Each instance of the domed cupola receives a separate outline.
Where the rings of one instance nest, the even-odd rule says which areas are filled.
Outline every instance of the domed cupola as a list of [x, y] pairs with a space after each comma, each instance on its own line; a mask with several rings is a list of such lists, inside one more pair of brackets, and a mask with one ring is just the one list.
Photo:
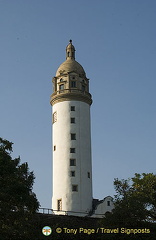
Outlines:
[[54, 92], [51, 96], [51, 102], [50, 100], [51, 105], [53, 105], [57, 102], [71, 100], [75, 100], [82, 101], [86, 102], [90, 104], [92, 103], [91, 95], [89, 92], [89, 80], [86, 76], [86, 74], [82, 66], [76, 61], [75, 60], [75, 48], [72, 43], [72, 40], [70, 40], [69, 43], [66, 48], [66, 59], [59, 67], [56, 72], [56, 77], [53, 78], [53, 88]]
[[75, 60], [75, 48], [72, 44], [72, 40], [70, 40], [70, 41], [66, 48], [66, 61], [63, 62], [59, 67], [56, 73], [56, 76], [58, 76], [62, 74], [62, 73], [66, 74], [73, 73], [71, 72], [78, 74], [80, 76], [86, 77], [85, 71], [84, 70], [82, 66], [76, 61]]

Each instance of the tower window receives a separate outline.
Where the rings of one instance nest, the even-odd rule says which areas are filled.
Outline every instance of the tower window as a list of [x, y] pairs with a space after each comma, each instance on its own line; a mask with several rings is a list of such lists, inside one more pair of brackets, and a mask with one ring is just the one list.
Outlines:
[[76, 166], [76, 159], [70, 159], [70, 166]]
[[76, 134], [75, 133], [71, 133], [71, 140], [76, 140]]
[[76, 88], [76, 81], [71, 81], [71, 88]]
[[71, 177], [75, 177], [75, 171], [71, 171], [70, 174]]
[[62, 85], [59, 85], [59, 90], [64, 90], [64, 84], [60, 84]]
[[58, 199], [57, 202], [57, 210], [60, 211], [62, 210], [62, 199]]
[[85, 90], [85, 86], [83, 84], [82, 86], [82, 90], [84, 93]]
[[61, 82], [64, 80], [61, 78], [60, 81]]
[[71, 106], [71, 111], [75, 111], [75, 106]]
[[70, 153], [75, 153], [75, 151], [76, 153], [75, 148], [70, 148]]
[[90, 177], [90, 172], [87, 173], [88, 177], [89, 179]]
[[107, 206], [110, 206], [110, 201], [107, 201]]
[[55, 144], [53, 148], [54, 150], [55, 152], [56, 150], [56, 146]]
[[71, 123], [75, 123], [75, 118], [71, 118]]
[[54, 124], [57, 120], [57, 112], [54, 112], [53, 115], [53, 122]]
[[72, 191], [74, 192], [78, 192], [78, 185], [72, 185]]

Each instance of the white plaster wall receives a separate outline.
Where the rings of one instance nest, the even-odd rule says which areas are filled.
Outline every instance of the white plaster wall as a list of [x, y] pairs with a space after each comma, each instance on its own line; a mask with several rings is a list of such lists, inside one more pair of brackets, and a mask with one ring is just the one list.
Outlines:
[[[87, 212], [91, 211], [92, 205], [92, 177], [91, 154], [91, 143], [90, 120], [90, 105], [84, 102], [76, 101], [65, 101], [57, 103], [53, 106], [53, 113], [57, 111], [57, 121], [53, 125], [53, 146], [56, 145], [56, 151], [53, 151], [53, 191], [52, 206], [53, 210], [57, 210], [57, 200], [62, 198], [62, 210], [66, 211]], [[70, 166], [70, 159], [75, 157], [76, 161], [76, 166]], [[72, 192], [72, 184], [78, 185], [78, 192]], [[71, 140], [71, 133], [76, 133], [76, 140]], [[70, 173], [71, 169], [75, 171], [75, 177], [70, 177]], [[75, 148], [77, 153], [70, 153], [70, 148]], [[70, 120], [71, 117], [75, 117], [75, 124], [72, 124]], [[71, 106], [75, 106], [75, 111], [71, 111]], [[90, 172], [90, 178], [88, 178], [88, 172]]]
[[[93, 213], [92, 217], [100, 218], [104, 217], [105, 213], [107, 212], [111, 212], [113, 210], [114, 206], [112, 199], [112, 197], [108, 196], [109, 197], [105, 197], [101, 203], [99, 204], [95, 210], [94, 215]], [[110, 206], [107, 205], [107, 201], [110, 201]]]

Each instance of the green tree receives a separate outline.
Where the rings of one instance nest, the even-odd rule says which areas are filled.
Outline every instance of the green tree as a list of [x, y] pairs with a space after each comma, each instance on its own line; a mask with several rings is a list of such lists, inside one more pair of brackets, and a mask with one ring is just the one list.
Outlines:
[[139, 221], [144, 220], [149, 221], [147, 220], [153, 221], [151, 220], [156, 221], [156, 176], [152, 173], [148, 173], [138, 174], [136, 173], [134, 177], [130, 179], [126, 180], [121, 180], [115, 179], [114, 184], [116, 192], [117, 193], [115, 197], [115, 206], [116, 210], [113, 211], [117, 211], [119, 210], [121, 215], [123, 215], [127, 218], [135, 219]]
[[113, 228], [120, 227], [118, 228], [137, 229], [149, 229], [150, 234], [146, 233], [147, 234], [131, 234], [129, 235], [120, 233], [116, 237], [116, 239], [125, 239], [123, 240], [130, 239], [136, 239], [154, 240], [156, 233], [156, 175], [152, 173], [148, 173], [138, 174], [136, 173], [134, 177], [126, 180], [125, 179], [119, 180], [117, 177], [114, 181], [114, 185], [116, 193], [114, 200], [114, 208], [111, 213], [107, 212], [102, 222], [105, 226]]
[[135, 176], [136, 177], [132, 178], [132, 187], [134, 190], [133, 196], [142, 204], [145, 217], [146, 220], [155, 221], [156, 221], [156, 175], [155, 175], [152, 173], [147, 173], [149, 174], [143, 173], [142, 175], [140, 174], [135, 174]]
[[114, 200], [114, 206], [115, 206], [111, 214], [106, 214], [107, 218], [108, 221], [121, 223], [121, 225], [124, 223], [132, 225], [136, 225], [137, 221], [138, 223], [145, 222], [155, 222], [156, 220], [156, 176], [152, 173], [148, 173], [138, 174], [136, 173], [134, 177], [127, 180], [121, 179], [123, 180], [119, 180], [117, 177], [114, 181], [114, 183], [116, 194]]
[[33, 215], [39, 207], [39, 203], [32, 189], [35, 177], [34, 178], [34, 173], [29, 171], [28, 164], [26, 163], [20, 164], [20, 157], [12, 159], [11, 155], [13, 143], [10, 142], [1, 138], [0, 139], [0, 212], [1, 216], [0, 221], [0, 227], [2, 231], [1, 235], [2, 239], [26, 239], [29, 235], [29, 230], [28, 232], [30, 221]]

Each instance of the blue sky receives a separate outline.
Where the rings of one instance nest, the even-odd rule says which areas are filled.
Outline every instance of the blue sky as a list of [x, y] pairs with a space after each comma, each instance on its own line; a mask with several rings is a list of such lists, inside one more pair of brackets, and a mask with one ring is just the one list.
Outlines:
[[60, 64], [65, 60], [65, 48], [71, 38], [76, 49], [76, 60], [83, 66], [90, 81], [90, 91], [93, 97], [93, 103], [91, 107], [92, 139], [93, 185], [94, 198], [101, 199], [108, 195], [114, 196], [113, 180], [118, 177], [119, 179], [133, 177], [135, 173], [151, 172], [156, 173], [156, 23], [156, 0], [150, 0], [78, 0], [0, 0], [0, 37], [1, 41], [0, 48], [0, 136], [14, 143], [13, 157], [21, 156], [21, 162], [28, 162], [30, 170], [34, 172], [36, 177], [34, 186], [34, 190], [42, 207], [51, 208], [52, 182], [51, 115], [50, 96], [52, 92], [52, 85], [51, 80]]

